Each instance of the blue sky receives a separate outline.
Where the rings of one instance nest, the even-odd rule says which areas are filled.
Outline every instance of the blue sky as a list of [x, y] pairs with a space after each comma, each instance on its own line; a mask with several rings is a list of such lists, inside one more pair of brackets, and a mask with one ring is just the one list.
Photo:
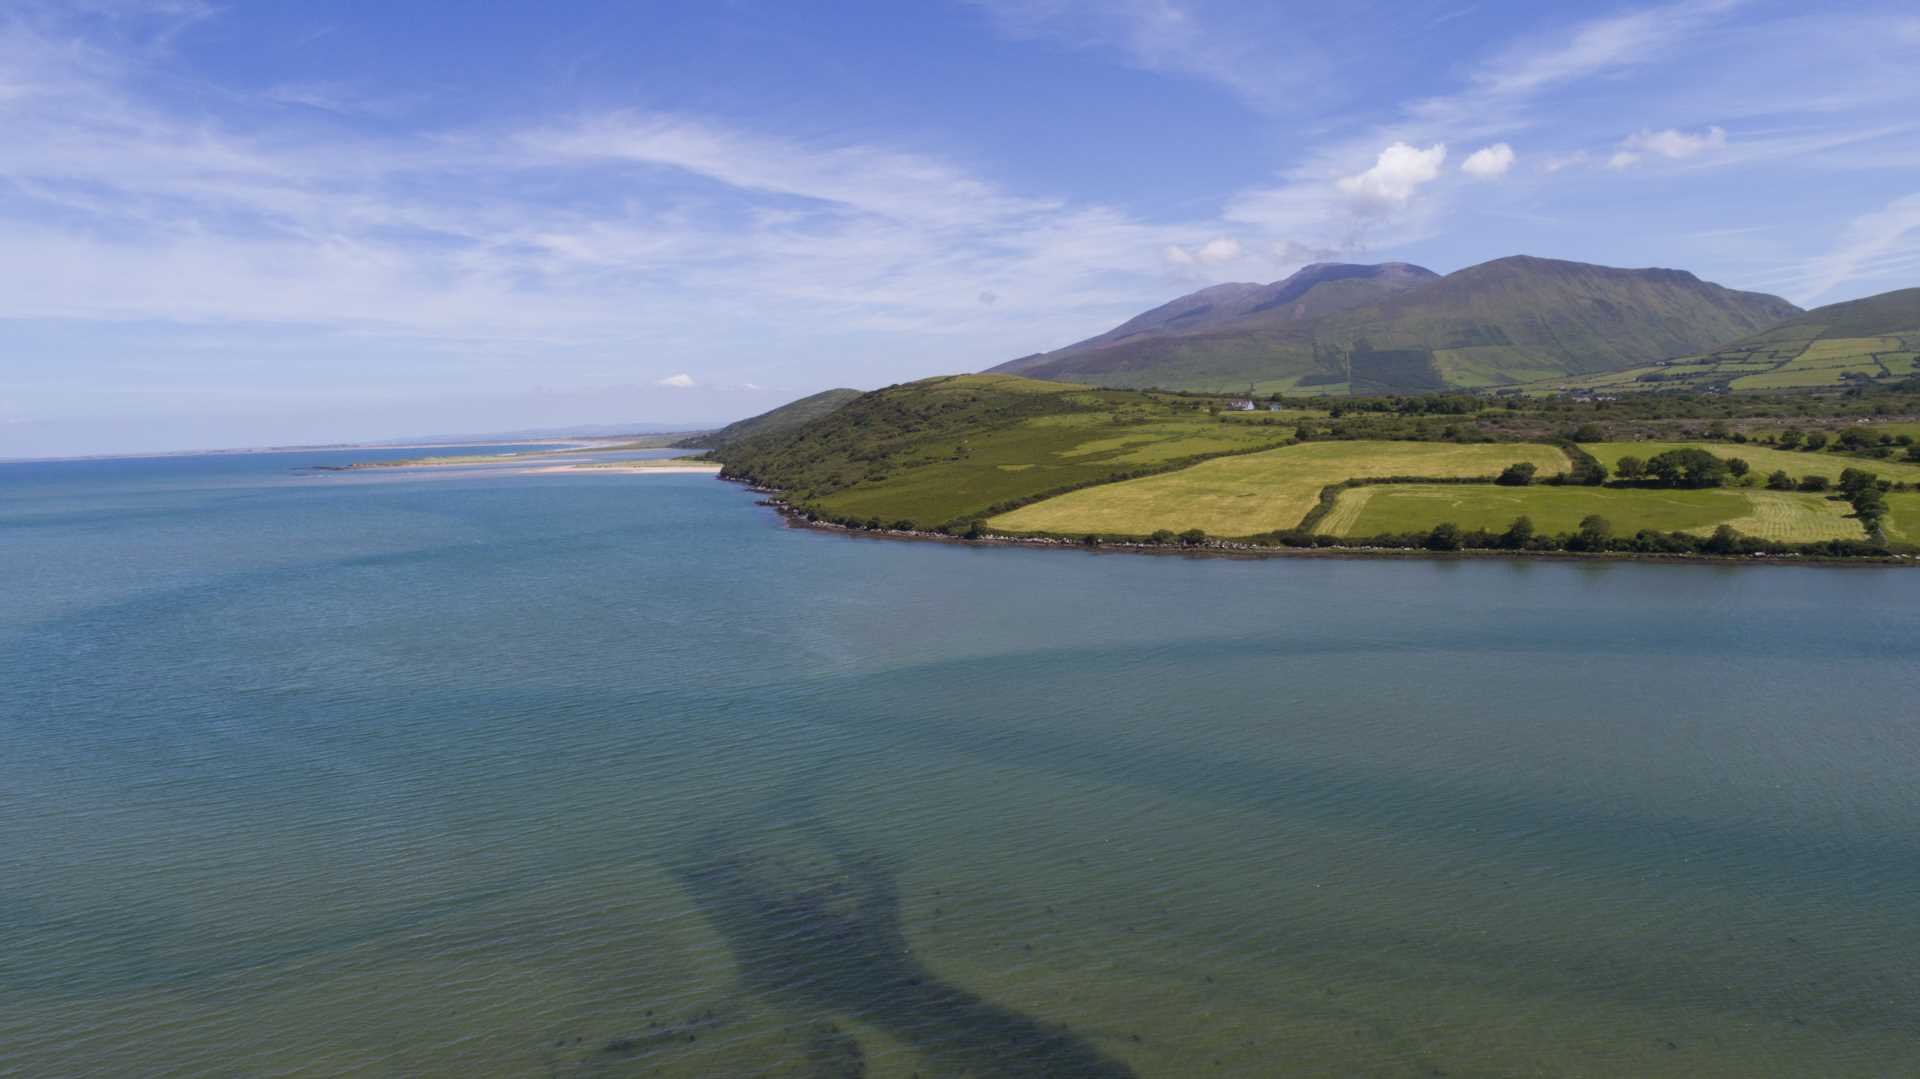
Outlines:
[[1910, 4], [1832, 6], [1723, 0], [1623, 6], [1439, 2], [1323, 5], [1197, 0], [861, 2], [205, 4], [191, 0], [0, 3], [0, 456], [301, 442], [577, 423], [729, 420], [830, 385], [872, 386], [986, 365], [1084, 338], [1183, 291], [1222, 280], [1274, 280], [1310, 261], [1414, 261], [1443, 273], [1512, 252], [1690, 271], [1813, 305], [1920, 283], [1920, 20]]

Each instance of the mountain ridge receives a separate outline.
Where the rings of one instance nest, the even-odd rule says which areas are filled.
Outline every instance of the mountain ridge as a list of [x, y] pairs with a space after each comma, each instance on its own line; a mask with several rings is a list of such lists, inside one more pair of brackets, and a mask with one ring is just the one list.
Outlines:
[[[1500, 386], [1619, 370], [1704, 350], [1756, 333], [1802, 312], [1779, 296], [1723, 288], [1684, 270], [1657, 268], [1626, 269], [1516, 254], [1394, 289], [1389, 295], [1299, 318], [1260, 310], [1211, 323], [1189, 332], [1137, 334], [1091, 346], [1116, 332], [993, 369], [1033, 377], [1114, 386], [1222, 390], [1253, 384], [1262, 392], [1375, 393]], [[1337, 279], [1314, 283], [1305, 294], [1340, 285]]]

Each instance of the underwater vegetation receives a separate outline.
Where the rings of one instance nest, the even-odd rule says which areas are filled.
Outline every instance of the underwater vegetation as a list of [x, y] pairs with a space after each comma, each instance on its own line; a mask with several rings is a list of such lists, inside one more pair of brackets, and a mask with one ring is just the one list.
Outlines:
[[[708, 920], [729, 944], [749, 988], [789, 1005], [867, 1022], [914, 1046], [931, 1064], [992, 1079], [1118, 1079], [1135, 1075], [1132, 1069], [1065, 1028], [1048, 1024], [942, 981], [915, 958], [903, 928], [895, 873], [882, 859], [855, 852], [819, 821], [804, 818], [763, 829], [717, 829], [707, 833], [676, 871]], [[862, 1075], [858, 1059], [829, 1036], [808, 1055], [822, 1064], [822, 1075]]]

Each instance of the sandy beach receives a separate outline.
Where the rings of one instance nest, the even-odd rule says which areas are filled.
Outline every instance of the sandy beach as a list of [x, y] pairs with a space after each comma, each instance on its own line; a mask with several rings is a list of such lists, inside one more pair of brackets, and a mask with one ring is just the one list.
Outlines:
[[717, 463], [707, 464], [650, 464], [643, 462], [631, 463], [564, 465], [553, 465], [518, 470], [518, 474], [549, 474], [558, 473], [591, 474], [714, 474], [719, 472], [721, 466]]

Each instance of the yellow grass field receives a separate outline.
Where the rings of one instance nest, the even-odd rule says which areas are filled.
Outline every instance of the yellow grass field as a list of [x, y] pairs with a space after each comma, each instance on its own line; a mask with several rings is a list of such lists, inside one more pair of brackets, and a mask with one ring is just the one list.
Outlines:
[[[1742, 534], [1768, 540], [1788, 543], [1815, 542], [1831, 539], [1862, 539], [1864, 532], [1859, 522], [1851, 518], [1852, 508], [1847, 503], [1821, 496], [1759, 489], [1743, 489], [1736, 492], [1746, 498], [1751, 508], [1747, 514], [1723, 522]], [[1711, 534], [1713, 526], [1686, 530], [1699, 535]]]
[[1082, 489], [991, 518], [989, 525], [997, 530], [1075, 535], [1090, 533], [1144, 536], [1158, 530], [1184, 531], [1196, 527], [1216, 537], [1244, 536], [1294, 527], [1313, 508], [1323, 487], [1350, 479], [1413, 476], [1432, 478], [1489, 476], [1520, 460], [1536, 464], [1542, 476], [1568, 471], [1570, 463], [1559, 448], [1536, 444], [1476, 444], [1342, 441], [1299, 444], [1252, 454], [1214, 459], [1171, 473]]
[[1709, 536], [1719, 524], [1727, 524], [1744, 534], [1780, 542], [1814, 542], [1830, 539], [1861, 539], [1865, 534], [1846, 504], [1821, 495], [1748, 488], [1693, 490], [1618, 489], [1580, 486], [1380, 485], [1343, 490], [1333, 509], [1317, 524], [1316, 532], [1355, 537], [1423, 531], [1445, 522], [1467, 529], [1503, 530], [1517, 517], [1526, 514], [1543, 534], [1570, 534], [1588, 514], [1603, 516], [1622, 536], [1644, 528]]

